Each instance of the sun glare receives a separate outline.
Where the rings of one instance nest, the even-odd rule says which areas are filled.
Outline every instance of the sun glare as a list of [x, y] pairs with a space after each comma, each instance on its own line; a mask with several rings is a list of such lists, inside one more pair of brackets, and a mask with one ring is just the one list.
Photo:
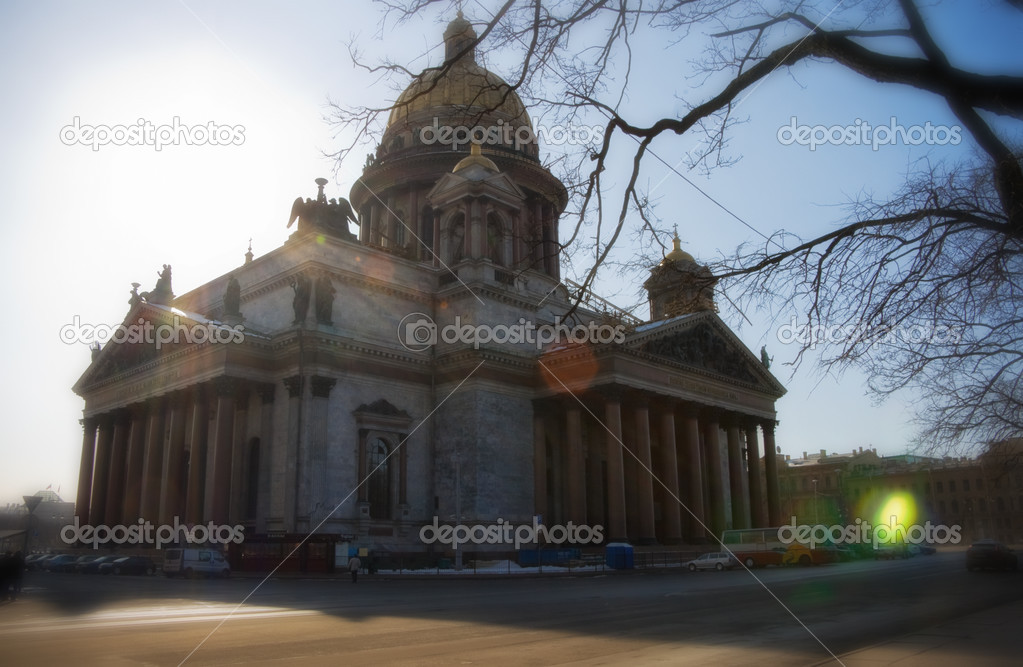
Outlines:
[[906, 492], [898, 492], [890, 495], [881, 503], [879, 512], [874, 518], [874, 524], [894, 525], [896, 523], [907, 526], [916, 522], [917, 518], [917, 505], [913, 496]]

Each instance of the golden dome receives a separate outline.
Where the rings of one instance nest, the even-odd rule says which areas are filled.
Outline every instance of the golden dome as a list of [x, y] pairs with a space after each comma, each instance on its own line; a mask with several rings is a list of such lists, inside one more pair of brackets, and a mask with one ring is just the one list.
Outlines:
[[696, 260], [693, 256], [681, 249], [680, 244], [680, 240], [676, 230], [673, 240], [673, 249], [668, 253], [665, 256], [661, 263], [662, 266], [672, 263], [680, 261], [690, 262], [695, 264]]
[[[444, 123], [484, 125], [500, 120], [515, 127], [526, 126], [531, 128], [531, 121], [519, 96], [499, 77], [476, 63], [474, 49], [470, 49], [454, 62], [442, 78], [436, 67], [416, 77], [395, 102], [387, 123], [388, 129], [409, 121], [423, 121], [430, 111]], [[466, 49], [478, 37], [471, 25], [459, 12], [458, 17], [450, 23], [444, 33], [445, 47], [445, 62], [452, 60]]]
[[500, 171], [496, 164], [488, 158], [483, 157], [480, 144], [472, 143], [469, 156], [459, 161], [453, 169], [451, 173], [457, 173], [477, 165], [489, 171], [496, 172]]

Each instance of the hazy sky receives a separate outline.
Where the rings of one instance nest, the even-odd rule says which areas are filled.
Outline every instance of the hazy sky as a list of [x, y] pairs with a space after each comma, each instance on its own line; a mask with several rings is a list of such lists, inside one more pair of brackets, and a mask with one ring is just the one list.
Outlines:
[[[296, 196], [315, 196], [314, 177], [331, 177], [327, 197], [346, 196], [363, 163], [356, 155], [338, 170], [321, 154], [341, 145], [324, 119], [328, 98], [371, 104], [394, 98], [393, 89], [351, 66], [347, 43], [355, 36], [368, 59], [390, 58], [417, 70], [440, 61], [444, 14], [438, 10], [379, 36], [379, 8], [368, 2], [113, 2], [5, 2], [0, 9], [0, 90], [4, 92], [0, 113], [4, 155], [0, 165], [0, 209], [3, 213], [0, 271], [7, 324], [0, 331], [6, 373], [0, 410], [5, 427], [0, 446], [0, 503], [20, 502], [20, 496], [50, 486], [73, 501], [81, 446], [81, 400], [70, 389], [89, 364], [88, 347], [61, 343], [59, 331], [78, 316], [82, 322], [118, 324], [126, 314], [131, 282], [151, 290], [162, 264], [173, 264], [174, 290], [179, 295], [241, 264], [250, 237], [257, 257], [284, 243], [289, 206]], [[926, 154], [940, 160], [971, 148], [966, 141], [954, 151], [917, 147], [784, 146], [776, 135], [795, 115], [801, 124], [887, 123], [894, 114], [902, 125], [955, 123], [943, 105], [913, 91], [879, 86], [830, 66], [808, 65], [775, 74], [743, 103], [739, 115], [749, 119], [732, 134], [729, 154], [742, 158], [735, 166], [691, 179], [762, 233], [782, 228], [806, 235], [826, 229], [843, 217], [837, 204], [862, 191], [886, 192]], [[779, 403], [778, 443], [786, 454], [874, 446], [882, 453], [903, 452], [912, 433], [905, 408], [912, 396], [873, 406], [860, 377], [820, 378], [807, 363], [792, 376], [786, 365], [796, 351], [777, 342], [777, 327], [759, 313], [746, 313], [752, 321], [737, 332], [755, 353], [765, 343], [775, 358], [774, 372], [790, 391]], [[999, 1], [961, 1], [933, 15], [936, 35], [954, 45], [954, 62], [966, 67], [1017, 72], [1023, 68], [1021, 14], [1002, 11]], [[653, 188], [663, 220], [677, 224], [686, 250], [699, 257], [711, 258], [757, 236], [677, 177], [652, 163], [643, 180]], [[64, 145], [60, 131], [77, 117], [81, 124], [132, 125], [136, 123], [241, 126], [245, 141], [228, 146], [104, 146]], [[673, 113], [671, 94], [697, 104], [709, 93], [658, 60], [665, 45], [650, 39], [637, 47], [634, 89], [658, 96], [655, 105], [634, 94], [628, 104], [655, 114]], [[639, 304], [645, 271], [622, 276], [607, 272], [597, 290], [623, 306]], [[691, 138], [654, 145], [670, 164], [693, 146]], [[468, 18], [483, 19], [494, 2], [466, 3]], [[691, 33], [692, 54], [698, 53], [708, 38]], [[619, 260], [633, 256], [626, 238]], [[501, 74], [499, 55], [491, 66]]]

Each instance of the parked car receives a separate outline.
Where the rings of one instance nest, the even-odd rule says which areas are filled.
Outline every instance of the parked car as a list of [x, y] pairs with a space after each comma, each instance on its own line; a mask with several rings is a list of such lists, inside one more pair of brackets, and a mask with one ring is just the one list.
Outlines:
[[906, 559], [912, 555], [905, 544], [887, 544], [878, 547], [874, 552], [874, 556], [875, 560], [892, 560], [898, 558]]
[[150, 558], [143, 556], [129, 556], [118, 558], [114, 560], [100, 564], [98, 570], [100, 574], [146, 574], [150, 575], [155, 574], [156, 568], [154, 563]]
[[837, 561], [842, 562], [849, 562], [857, 559], [859, 556], [855, 550], [847, 546], [837, 546], [833, 548]]
[[1015, 552], [1003, 544], [994, 540], [987, 539], [975, 541], [966, 551], [966, 567], [969, 572], [978, 569], [1011, 570], [1015, 571], [1018, 567], [1018, 560]]
[[50, 572], [66, 572], [73, 571], [73, 565], [77, 558], [76, 556], [67, 554], [60, 554], [47, 559], [43, 565], [43, 569]]
[[53, 557], [53, 554], [31, 554], [25, 558], [25, 566], [27, 571], [34, 571], [43, 569], [42, 566], [49, 558]]
[[688, 562], [687, 566], [690, 571], [694, 571], [700, 569], [714, 569], [718, 571], [729, 569], [739, 566], [738, 562], [733, 556], [726, 552], [713, 552], [703, 554], [696, 559]]
[[915, 544], [909, 546], [908, 549], [910, 555], [932, 555], [936, 553], [936, 548], [925, 544]]
[[213, 549], [204, 549], [187, 548], [183, 549], [168, 549], [165, 554], [163, 569], [164, 574], [170, 578], [181, 574], [187, 578], [191, 578], [198, 575], [225, 577], [230, 576], [230, 566], [221, 552]]
[[104, 563], [112, 562], [123, 557], [119, 555], [107, 555], [98, 557], [86, 563], [77, 570], [82, 573], [95, 574], [99, 572], [99, 567]]
[[72, 564], [69, 571], [82, 572], [82, 568], [88, 564], [100, 558], [100, 555], [85, 555], [77, 558]]

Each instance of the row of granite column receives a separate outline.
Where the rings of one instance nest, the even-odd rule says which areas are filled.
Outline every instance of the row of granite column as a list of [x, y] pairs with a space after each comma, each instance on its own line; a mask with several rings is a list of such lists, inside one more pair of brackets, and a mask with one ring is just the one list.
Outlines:
[[[650, 399], [609, 391], [581, 402], [574, 398], [537, 403], [534, 413], [534, 482], [536, 513], [558, 520], [580, 524], [602, 522], [608, 541], [630, 541], [640, 544], [713, 541], [725, 529], [779, 525], [780, 513], [776, 451], [774, 436], [775, 422], [674, 400]], [[757, 427], [763, 431], [765, 472], [761, 477]], [[727, 516], [726, 492], [730, 500], [731, 516]], [[724, 430], [726, 440], [723, 448], [719, 434]], [[632, 428], [623, 429], [623, 415]], [[584, 421], [589, 435], [584, 443]]]
[[275, 387], [271, 384], [246, 383], [233, 378], [223, 377], [209, 383], [82, 419], [83, 437], [76, 510], [80, 522], [92, 525], [131, 525], [142, 519], [155, 524], [170, 524], [176, 516], [182, 524], [196, 524], [211, 521], [222, 524], [240, 516], [244, 469], [235, 463], [242, 460], [250, 391], [257, 391], [262, 398], [262, 432], [269, 433]]

